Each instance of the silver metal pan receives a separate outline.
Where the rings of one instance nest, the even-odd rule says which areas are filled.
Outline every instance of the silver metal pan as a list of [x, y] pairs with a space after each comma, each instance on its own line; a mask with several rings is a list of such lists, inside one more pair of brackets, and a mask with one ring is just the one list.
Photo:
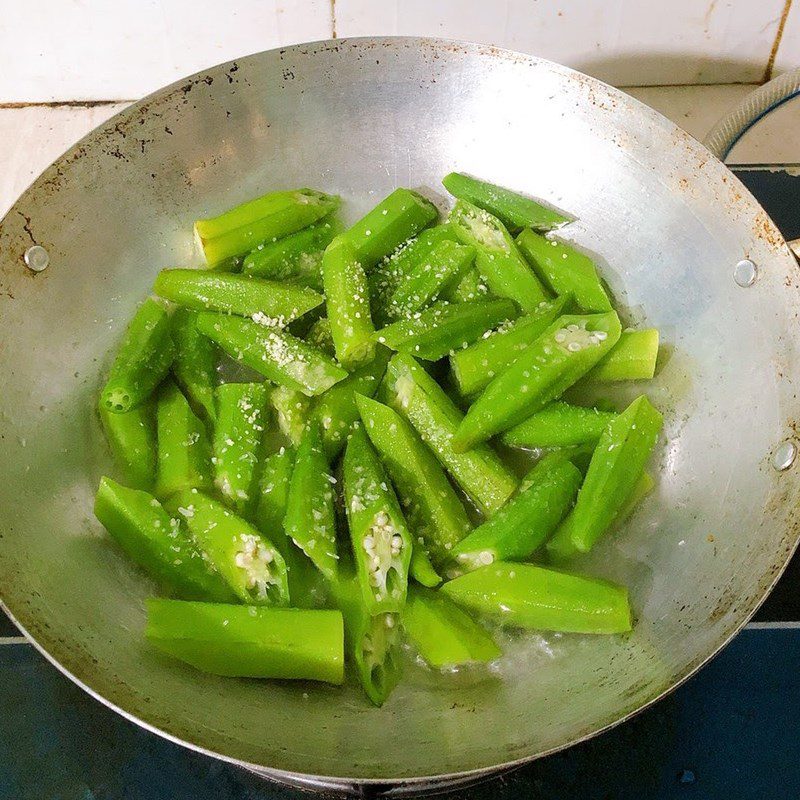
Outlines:
[[[539, 59], [481, 46], [402, 38], [323, 42], [267, 52], [208, 70], [138, 102], [83, 139], [43, 173], [0, 223], [0, 585], [3, 603], [46, 656], [94, 696], [140, 724], [179, 742], [283, 780], [341, 787], [367, 782], [397, 785], [403, 792], [425, 783], [469, 778], [566, 747], [623, 720], [675, 687], [721, 648], [742, 626], [774, 583], [798, 541], [799, 472], [776, 469], [799, 416], [798, 266], [770, 219], [732, 174], [698, 142], [640, 102], [591, 78]], [[92, 408], [104, 369], [136, 302], [146, 295], [159, 267], [197, 263], [190, 223], [272, 188], [311, 185], [343, 194], [353, 217], [397, 185], [416, 187], [446, 204], [439, 180], [453, 168], [527, 191], [579, 217], [566, 232], [598, 257], [631, 322], [658, 326], [666, 343], [659, 374], [647, 391], [666, 414], [666, 444], [658, 454], [658, 488], [623, 531], [586, 560], [585, 569], [629, 584], [638, 621], [630, 637], [524, 636], [509, 644], [499, 676], [438, 679], [413, 669], [382, 710], [371, 708], [357, 689], [228, 680], [203, 675], [161, 658], [143, 641], [143, 600], [153, 589], [109, 543], [90, 511], [97, 480], [110, 464]], [[50, 266], [36, 274], [23, 259], [33, 244], [46, 248]], [[736, 284], [736, 267], [745, 258], [757, 266], [750, 286]]]

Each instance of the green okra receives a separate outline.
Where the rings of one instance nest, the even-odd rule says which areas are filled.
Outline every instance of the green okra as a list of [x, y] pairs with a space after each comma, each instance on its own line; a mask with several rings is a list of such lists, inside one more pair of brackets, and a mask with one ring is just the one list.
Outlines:
[[391, 351], [379, 346], [373, 360], [353, 372], [344, 380], [338, 383], [316, 399], [312, 413], [313, 418], [320, 423], [324, 448], [328, 459], [332, 462], [341, 451], [355, 424], [359, 418], [359, 413], [356, 403], [356, 395], [373, 396], [377, 390], [381, 380], [385, 374]]
[[617, 342], [621, 330], [619, 320], [615, 312], [595, 315], [567, 315], [559, 318], [508, 367], [494, 378], [470, 407], [452, 440], [452, 446], [457, 451], [464, 451], [496, 434], [512, 428], [558, 397], [594, 366]]
[[473, 395], [485, 388], [498, 374], [508, 367], [559, 317], [565, 313], [572, 300], [566, 295], [540, 304], [537, 310], [499, 327], [465, 349], [455, 351], [450, 358], [451, 370], [457, 386], [462, 395], [467, 396]]
[[189, 489], [177, 493], [167, 501], [166, 506], [171, 513], [183, 519], [195, 543], [229, 586], [240, 601], [248, 604], [289, 605], [289, 595], [286, 566], [280, 551], [254, 527], [231, 511], [223, 504], [196, 489]]
[[370, 614], [365, 604], [357, 578], [341, 579], [336, 588], [336, 600], [343, 614], [346, 656], [351, 661], [363, 690], [371, 702], [378, 707], [382, 706], [400, 679], [402, 672], [402, 632], [399, 615], [395, 613]]
[[236, 274], [194, 269], [167, 269], [160, 272], [155, 281], [154, 290], [159, 296], [197, 311], [214, 311], [267, 320], [273, 325], [282, 326], [321, 305], [324, 300], [323, 296], [311, 289], [284, 282], [272, 281]]
[[473, 263], [475, 256], [475, 248], [445, 239], [432, 247], [427, 259], [416, 265], [410, 274], [400, 283], [391, 296], [389, 306], [393, 316], [400, 319], [423, 309], [447, 293], [450, 288], [456, 286]]
[[321, 264], [325, 291], [327, 315], [338, 361], [349, 370], [371, 361], [374, 356], [375, 348], [373, 339], [374, 329], [371, 317], [369, 290], [363, 266], [358, 260], [355, 247], [342, 235], [333, 240], [326, 250]]
[[596, 267], [591, 258], [567, 244], [555, 239], [548, 239], [526, 228], [517, 236], [516, 241], [518, 247], [544, 284], [556, 295], [571, 294], [582, 309], [588, 312], [603, 312], [612, 310], [612, 305], [598, 275]]
[[438, 213], [434, 205], [413, 190], [398, 188], [371, 210], [348, 230], [343, 235], [355, 249], [355, 257], [368, 273], [379, 261], [429, 225], [437, 218]]
[[461, 454], [452, 448], [452, 439], [464, 416], [432, 377], [410, 355], [399, 353], [390, 360], [379, 398], [408, 420], [445, 469], [482, 513], [490, 515], [497, 511], [517, 489], [518, 481], [488, 445], [481, 445]]
[[442, 578], [436, 570], [431, 562], [429, 554], [422, 543], [418, 539], [413, 545], [409, 571], [410, 576], [418, 583], [423, 586], [431, 588], [438, 586], [441, 582]]
[[285, 532], [308, 557], [329, 582], [336, 581], [338, 567], [338, 555], [336, 549], [336, 527], [332, 485], [335, 481], [326, 458], [318, 425], [312, 422], [306, 428], [297, 451], [289, 491], [284, 526]]
[[339, 206], [340, 198], [310, 189], [300, 189], [285, 191], [273, 192], [238, 206], [214, 218], [198, 220], [194, 223], [195, 234], [208, 264], [215, 264], [228, 258], [250, 252], [261, 242], [276, 241], [309, 226], [332, 213]]
[[456, 605], [445, 595], [439, 592], [413, 587], [410, 591], [402, 619], [404, 628], [419, 653], [430, 666], [439, 668], [477, 662], [488, 662], [500, 657], [501, 651], [487, 631], [479, 625], [464, 611]]
[[239, 515], [247, 516], [256, 499], [257, 491], [257, 469], [266, 421], [267, 386], [260, 383], [225, 383], [216, 388], [217, 413], [213, 436], [213, 461], [216, 486], [225, 502]]
[[265, 242], [260, 244], [247, 255], [243, 261], [242, 272], [246, 275], [278, 281], [292, 280], [322, 292], [321, 264], [324, 251], [328, 244], [341, 229], [341, 225], [335, 220], [325, 219], [309, 227], [274, 242]]
[[312, 400], [301, 392], [282, 386], [276, 386], [269, 394], [269, 400], [274, 412], [279, 429], [294, 447], [298, 446], [302, 438], [303, 433], [312, 413]]
[[146, 401], [169, 371], [174, 355], [174, 346], [171, 338], [169, 316], [164, 306], [149, 297], [138, 309], [126, 330], [109, 373], [108, 379], [101, 393], [101, 404], [109, 411], [115, 413], [127, 412]]
[[465, 348], [489, 330], [504, 322], [517, 316], [518, 312], [515, 304], [506, 298], [476, 300], [463, 303], [438, 303], [379, 330], [375, 335], [379, 342], [394, 350], [405, 352], [424, 360], [435, 361], [460, 348]]
[[[560, 562], [581, 554], [572, 541], [572, 534], [574, 518], [574, 512], [571, 512], [561, 523], [546, 544], [547, 554], [553, 562]], [[639, 478], [630, 494], [611, 524], [608, 528], [609, 531], [617, 528], [627, 519], [642, 499], [651, 492], [655, 484], [653, 479], [647, 472], [643, 472]]]
[[617, 416], [614, 412], [601, 411], [597, 408], [589, 408], [572, 405], [562, 401], [554, 401], [541, 409], [526, 420], [505, 432], [502, 438], [504, 443], [512, 447], [535, 448], [568, 447], [578, 445], [596, 443], [609, 422]]
[[337, 610], [311, 610], [177, 601], [151, 598], [146, 601], [148, 618], [145, 636], [154, 647], [202, 671], [218, 675], [236, 677], [315, 680], [339, 685], [344, 681], [344, 640], [342, 614]]
[[571, 219], [531, 198], [497, 185], [482, 181], [462, 173], [452, 172], [441, 181], [446, 189], [455, 197], [473, 204], [497, 217], [509, 229], [530, 228], [541, 231], [549, 231], [569, 223]]
[[477, 269], [473, 267], [467, 270], [459, 282], [448, 290], [443, 293], [443, 299], [453, 302], [465, 302], [480, 299], [487, 297], [489, 293], [489, 289], [486, 283], [481, 276]]
[[637, 331], [623, 331], [618, 342], [607, 355], [585, 376], [586, 381], [605, 382], [652, 379], [655, 373], [659, 344], [659, 333], [657, 329], [646, 329]]
[[662, 415], [652, 406], [646, 397], [642, 395], [636, 399], [608, 425], [599, 440], [577, 499], [572, 522], [571, 541], [580, 552], [588, 552], [611, 524], [632, 493], [641, 475], [657, 441], [663, 421]]
[[172, 339], [175, 345], [175, 355], [172, 367], [173, 376], [195, 412], [199, 416], [207, 423], [212, 423], [216, 414], [215, 396], [217, 352], [214, 343], [197, 329], [197, 312], [183, 307], [177, 307], [172, 315], [171, 320]]
[[473, 530], [452, 549], [450, 556], [461, 567], [470, 571], [498, 561], [525, 559], [532, 555], [546, 540], [571, 508], [583, 478], [579, 470], [568, 459], [558, 456], [547, 456], [538, 463], [524, 481], [520, 491], [490, 519]]
[[207, 312], [198, 314], [197, 327], [202, 333], [216, 343], [232, 357], [240, 361], [275, 383], [300, 391], [309, 396], [321, 394], [339, 381], [347, 377], [347, 372], [322, 352], [303, 341], [277, 328], [239, 317]]
[[124, 413], [110, 412], [103, 403], [99, 404], [99, 412], [104, 431], [115, 461], [127, 484], [136, 489], [150, 490], [155, 482], [157, 471], [157, 448], [153, 408], [152, 403], [148, 402]]
[[400, 611], [405, 603], [412, 546], [412, 540], [396, 497], [382, 466], [363, 428], [357, 426], [348, 441], [343, 462], [345, 504], [356, 573], [367, 612], [372, 616]]
[[[466, 511], [435, 457], [408, 421], [390, 407], [369, 398], [358, 396], [356, 400], [365, 430], [385, 465], [397, 490], [410, 529], [414, 537], [414, 554], [427, 551], [434, 565], [441, 566], [449, 561], [450, 553], [467, 534], [471, 527]], [[417, 571], [425, 584], [434, 579], [423, 562], [417, 565]], [[412, 572], [415, 563], [412, 555]]]
[[321, 317], [312, 324], [305, 337], [307, 342], [329, 356], [335, 356], [335, 347], [332, 335], [330, 322], [327, 317]]
[[459, 605], [473, 612], [488, 614], [506, 625], [541, 630], [594, 634], [610, 634], [628, 632], [632, 626], [632, 616], [626, 588], [603, 580], [570, 574], [530, 564], [497, 562], [489, 566], [467, 573], [444, 584], [441, 591]]
[[457, 242], [457, 238], [451, 226], [443, 223], [424, 230], [383, 259], [368, 276], [373, 319], [383, 325], [392, 321], [391, 299], [394, 292], [414, 271], [428, 263], [431, 252], [439, 244], [446, 241]]
[[154, 493], [163, 500], [178, 491], [193, 488], [211, 488], [213, 484], [211, 447], [205, 426], [192, 410], [187, 400], [174, 383], [168, 381], [159, 392], [157, 408], [157, 453], [158, 467]]
[[207, 561], [181, 526], [179, 520], [170, 517], [156, 498], [144, 491], [125, 487], [104, 476], [95, 495], [94, 514], [130, 559], [140, 567], [165, 590], [184, 599], [197, 599], [218, 602], [231, 602], [236, 599], [227, 584]]
[[314, 565], [287, 535], [284, 526], [295, 456], [294, 449], [282, 447], [278, 451], [262, 460], [259, 493], [253, 520], [256, 526], [274, 545], [280, 552], [286, 564], [289, 593], [293, 607], [315, 607], [325, 592], [321, 575]]
[[512, 237], [500, 221], [488, 212], [462, 200], [457, 200], [449, 216], [449, 222], [462, 242], [476, 247], [476, 266], [481, 276], [486, 282], [492, 294], [514, 300], [525, 312], [534, 312], [541, 302], [548, 299], [548, 293], [519, 251]]

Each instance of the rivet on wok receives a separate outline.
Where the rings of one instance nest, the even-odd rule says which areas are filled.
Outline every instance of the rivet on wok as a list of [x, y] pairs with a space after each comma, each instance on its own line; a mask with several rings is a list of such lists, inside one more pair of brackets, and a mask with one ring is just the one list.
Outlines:
[[757, 267], [750, 259], [744, 259], [736, 264], [734, 271], [734, 281], [741, 287], [746, 288], [750, 286], [755, 282], [757, 275]]
[[25, 263], [29, 269], [35, 272], [40, 272], [46, 269], [49, 264], [49, 255], [46, 249], [39, 245], [33, 245], [24, 252], [24, 259]]
[[791, 467], [795, 460], [797, 455], [797, 446], [793, 441], [788, 440], [781, 443], [773, 454], [772, 463], [774, 468], [779, 471], [783, 471]]

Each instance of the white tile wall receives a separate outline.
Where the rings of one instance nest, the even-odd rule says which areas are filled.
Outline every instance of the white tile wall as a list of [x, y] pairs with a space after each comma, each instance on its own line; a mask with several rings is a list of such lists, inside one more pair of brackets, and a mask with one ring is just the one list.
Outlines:
[[251, 53], [291, 43], [330, 38], [332, 29], [331, 0], [25, 0], [4, 0], [0, 4], [0, 103], [72, 100], [135, 99], [202, 68]]
[[[290, 43], [331, 37], [334, 27], [338, 36], [412, 34], [468, 39], [510, 47], [565, 63], [619, 85], [752, 82], [762, 79], [787, 0], [113, 0], [1, 0], [0, 13], [0, 103], [136, 98], [204, 67], [246, 54]], [[795, 61], [800, 43], [800, 9], [796, 0], [780, 55], [780, 65]]]
[[786, 0], [593, 0], [358, 0], [335, 0], [336, 31], [339, 36], [387, 34], [441, 36], [509, 47], [567, 64], [616, 85], [755, 82], [763, 77]]

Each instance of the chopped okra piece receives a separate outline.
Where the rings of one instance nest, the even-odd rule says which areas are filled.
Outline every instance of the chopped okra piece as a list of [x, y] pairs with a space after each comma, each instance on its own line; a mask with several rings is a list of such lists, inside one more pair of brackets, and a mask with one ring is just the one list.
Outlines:
[[[410, 528], [415, 540], [411, 566], [414, 573], [415, 557], [418, 552], [428, 552], [434, 565], [441, 566], [449, 560], [451, 551], [467, 534], [471, 527], [465, 509], [434, 455], [408, 421], [391, 408], [369, 398], [358, 396], [357, 402], [364, 428], [386, 467], [396, 488]], [[426, 585], [434, 579], [422, 561], [415, 572], [426, 579], [419, 581]]]
[[344, 640], [342, 614], [337, 610], [311, 610], [175, 601], [152, 598], [147, 600], [148, 620], [145, 635], [155, 648], [202, 671], [218, 675], [236, 677], [314, 680], [338, 685], [344, 681]]
[[372, 703], [378, 707], [382, 706], [402, 675], [402, 631], [399, 615], [394, 613], [370, 614], [365, 604], [358, 581], [352, 578], [345, 578], [340, 581], [336, 589], [336, 600], [343, 614], [346, 653], [353, 665], [364, 692]]
[[612, 310], [611, 303], [598, 275], [594, 262], [587, 255], [556, 239], [548, 239], [527, 228], [519, 234], [516, 240], [518, 247], [543, 282], [555, 295], [572, 294], [579, 307], [588, 312], [603, 312]]
[[410, 576], [418, 583], [423, 586], [431, 588], [438, 586], [441, 582], [442, 578], [431, 563], [430, 556], [418, 537], [417, 541], [413, 546], [409, 571]]
[[427, 259], [415, 266], [413, 270], [396, 288], [389, 301], [390, 310], [396, 318], [405, 317], [423, 309], [443, 295], [452, 287], [458, 284], [463, 276], [473, 263], [475, 256], [475, 248], [467, 245], [461, 245], [449, 240], [443, 240], [434, 246], [430, 251]]
[[265, 458], [262, 463], [258, 500], [254, 515], [255, 524], [280, 552], [286, 564], [289, 592], [293, 607], [311, 607], [319, 605], [319, 600], [324, 598], [325, 590], [321, 584], [322, 578], [315, 566], [287, 535], [284, 526], [295, 456], [293, 449], [282, 447], [279, 451]]
[[[546, 544], [547, 554], [553, 562], [560, 562], [581, 554], [572, 541], [572, 535], [574, 516], [572, 511], [561, 523]], [[636, 507], [654, 488], [654, 480], [647, 472], [643, 472], [626, 501], [609, 527], [609, 531], [615, 529], [624, 523]]]
[[216, 485], [222, 497], [237, 514], [247, 516], [256, 498], [257, 468], [266, 420], [267, 386], [259, 383], [226, 383], [217, 387], [216, 393], [217, 413], [213, 439], [213, 460]]
[[193, 489], [179, 492], [168, 500], [166, 506], [171, 513], [183, 519], [195, 543], [242, 602], [252, 604], [289, 605], [286, 564], [278, 549], [254, 527], [208, 495]]
[[203, 555], [181, 526], [179, 520], [170, 517], [156, 498], [144, 491], [127, 488], [104, 476], [95, 497], [94, 514], [130, 559], [144, 570], [149, 576], [170, 593], [186, 599], [196, 599], [217, 602], [233, 602], [236, 598], [225, 581]]
[[632, 626], [632, 617], [626, 588], [603, 580], [570, 574], [530, 564], [498, 562], [467, 573], [444, 584], [441, 591], [459, 605], [473, 612], [486, 614], [506, 625], [541, 630], [593, 634], [610, 634], [628, 632]]
[[368, 273], [382, 259], [435, 220], [439, 214], [434, 205], [413, 190], [398, 188], [371, 210], [348, 230], [343, 235], [355, 249], [355, 257]]
[[518, 312], [515, 304], [511, 300], [498, 298], [478, 300], [464, 303], [438, 303], [379, 330], [375, 335], [378, 341], [395, 350], [406, 352], [422, 360], [436, 361], [459, 348], [465, 348], [489, 330], [504, 322], [517, 316]]
[[312, 412], [312, 400], [301, 392], [282, 386], [277, 386], [269, 393], [269, 400], [274, 412], [279, 429], [295, 448], [299, 445], [304, 431]]
[[443, 299], [453, 302], [466, 302], [484, 298], [489, 295], [489, 289], [486, 283], [481, 276], [477, 269], [473, 267], [467, 270], [459, 282], [443, 293]]
[[430, 666], [440, 669], [445, 667], [477, 662], [489, 662], [501, 656], [501, 651], [487, 631], [479, 625], [464, 611], [457, 606], [445, 595], [439, 592], [414, 587], [410, 589], [403, 619], [404, 628], [419, 653]]
[[571, 219], [548, 207], [528, 197], [500, 186], [479, 180], [463, 173], [452, 172], [441, 181], [446, 189], [455, 197], [469, 202], [496, 216], [506, 227], [514, 229], [523, 228], [531, 228], [541, 231], [549, 231], [569, 223]]
[[616, 312], [595, 315], [569, 315], [560, 317], [509, 366], [494, 379], [470, 407], [452, 440], [452, 445], [459, 453], [479, 443], [518, 424], [556, 398], [576, 382], [604, 356], [618, 340], [621, 328]]
[[548, 537], [571, 508], [582, 481], [582, 474], [568, 459], [554, 455], [543, 458], [526, 478], [519, 493], [515, 496], [491, 518], [475, 529], [456, 545], [449, 555], [463, 569], [473, 570], [497, 561], [524, 559], [532, 555]]
[[154, 493], [160, 498], [166, 498], [178, 491], [191, 488], [210, 488], [213, 484], [211, 457], [211, 446], [204, 424], [194, 413], [185, 397], [173, 382], [167, 382], [159, 393], [157, 409], [157, 441], [158, 469]]
[[586, 381], [604, 382], [638, 380], [648, 380], [654, 377], [658, 354], [659, 342], [659, 333], [657, 329], [646, 329], [637, 331], [623, 331], [616, 345], [585, 377]]
[[235, 316], [206, 312], [198, 314], [197, 326], [202, 333], [214, 341], [231, 356], [278, 384], [300, 391], [309, 396], [321, 394], [339, 381], [347, 377], [347, 372], [322, 352], [303, 341], [273, 326]]
[[243, 259], [242, 274], [278, 281], [289, 280], [322, 291], [321, 265], [323, 252], [335, 235], [340, 232], [341, 226], [337, 221], [325, 219], [309, 227], [274, 242], [269, 241], [260, 244]]
[[147, 400], [170, 369], [174, 355], [174, 346], [171, 338], [169, 316], [164, 306], [158, 301], [148, 298], [138, 309], [125, 332], [101, 395], [101, 403], [109, 412], [122, 413], [129, 411]]
[[335, 346], [333, 341], [330, 322], [327, 317], [321, 317], [312, 324], [305, 337], [307, 342], [329, 356], [335, 356]]
[[179, 306], [174, 312], [171, 319], [172, 338], [175, 344], [175, 355], [172, 367], [173, 376], [195, 412], [199, 416], [207, 423], [212, 423], [216, 414], [215, 396], [217, 351], [214, 343], [197, 329], [197, 312]]
[[518, 481], [488, 445], [481, 445], [466, 452], [456, 452], [452, 446], [452, 439], [464, 416], [437, 383], [411, 356], [400, 352], [390, 361], [380, 394], [380, 399], [408, 420], [439, 461], [482, 513], [490, 515], [497, 511], [517, 489]]
[[510, 365], [560, 316], [564, 314], [571, 301], [570, 296], [564, 296], [541, 303], [537, 310], [488, 332], [479, 340], [465, 349], [457, 350], [451, 354], [450, 361], [452, 373], [461, 394], [467, 396], [473, 395], [485, 388], [493, 378]]
[[374, 356], [375, 348], [373, 339], [374, 329], [371, 317], [369, 290], [363, 266], [358, 260], [355, 247], [342, 235], [333, 240], [326, 249], [322, 264], [322, 270], [326, 301], [326, 309], [338, 361], [349, 370], [371, 361]]
[[459, 199], [452, 210], [448, 220], [463, 243], [476, 247], [476, 267], [486, 282], [492, 294], [514, 300], [525, 312], [534, 312], [541, 302], [548, 299], [548, 293], [517, 248], [513, 238], [499, 220], [486, 211]]
[[566, 447], [591, 443], [596, 443], [610, 421], [617, 417], [616, 413], [571, 405], [562, 401], [554, 401], [505, 433], [502, 438], [504, 443], [512, 447], [537, 448]]
[[572, 543], [581, 552], [588, 552], [611, 524], [632, 493], [642, 473], [657, 441], [663, 421], [662, 415], [653, 407], [645, 396], [640, 396], [612, 421], [608, 425], [599, 440], [580, 491], [573, 514], [571, 537]]
[[196, 236], [208, 264], [212, 265], [231, 257], [249, 252], [260, 243], [274, 241], [299, 231], [327, 216], [337, 208], [340, 201], [338, 197], [307, 189], [274, 192], [240, 205], [214, 218], [197, 220], [194, 226]]
[[393, 321], [391, 303], [392, 294], [411, 274], [428, 263], [431, 251], [444, 241], [457, 242], [458, 240], [451, 226], [444, 223], [421, 231], [416, 237], [409, 240], [385, 258], [380, 263], [368, 276], [373, 319], [383, 325]]
[[157, 294], [180, 305], [199, 311], [217, 311], [248, 317], [266, 318], [274, 325], [281, 327], [322, 304], [325, 298], [311, 289], [284, 282], [270, 281], [242, 275], [193, 269], [167, 269], [160, 272], [155, 281], [154, 290]]
[[289, 492], [284, 527], [286, 533], [330, 582], [336, 581], [338, 556], [336, 550], [336, 534], [333, 486], [335, 482], [326, 458], [318, 425], [311, 422], [306, 428], [297, 451]]
[[157, 449], [153, 405], [149, 402], [124, 413], [112, 413], [100, 402], [99, 411], [106, 437], [115, 460], [127, 484], [136, 489], [150, 490], [155, 483], [157, 467]]
[[390, 353], [386, 348], [378, 346], [374, 360], [352, 372], [346, 379], [338, 383], [316, 399], [313, 410], [313, 416], [320, 424], [324, 448], [328, 459], [332, 462], [341, 451], [359, 416], [355, 398], [357, 394], [372, 397], [375, 393], [386, 371]]
[[392, 487], [363, 428], [359, 427], [353, 431], [346, 448], [343, 465], [346, 510], [356, 572], [367, 611], [371, 616], [400, 611], [405, 603], [412, 546], [412, 540]]

